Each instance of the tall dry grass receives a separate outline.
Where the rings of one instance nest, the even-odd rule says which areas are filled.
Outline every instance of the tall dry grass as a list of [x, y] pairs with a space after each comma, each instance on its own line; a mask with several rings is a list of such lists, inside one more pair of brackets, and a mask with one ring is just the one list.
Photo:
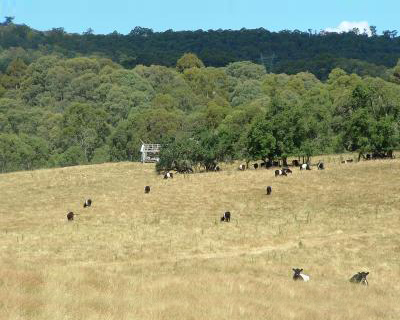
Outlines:
[[[224, 167], [222, 172], [175, 176], [173, 180], [165, 180], [155, 174], [153, 165], [128, 163], [110, 164], [16, 173], [0, 175], [0, 319], [258, 319], [399, 319], [400, 234], [399, 230], [400, 214], [400, 160], [373, 161], [341, 165], [339, 157], [324, 156], [329, 165], [325, 171], [294, 171], [291, 176], [275, 178], [272, 170], [249, 170], [241, 173], [233, 167]], [[353, 285], [347, 281], [354, 273], [362, 270], [370, 271], [368, 287]], [[291, 278], [293, 267], [301, 267], [312, 277], [309, 283], [294, 282]], [[226, 209], [232, 212], [231, 223], [220, 223], [219, 218]], [[81, 214], [71, 223], [66, 220], [67, 209]], [[93, 198], [93, 207], [83, 210], [83, 200]], [[269, 184], [273, 189], [272, 196], [266, 196], [265, 188]], [[146, 195], [143, 189], [146, 184], [152, 187], [151, 193]]]

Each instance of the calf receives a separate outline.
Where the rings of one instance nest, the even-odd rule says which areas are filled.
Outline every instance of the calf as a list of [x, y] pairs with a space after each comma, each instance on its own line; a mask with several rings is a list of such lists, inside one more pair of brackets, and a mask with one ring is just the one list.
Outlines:
[[278, 175], [287, 176], [286, 172], [283, 170], [275, 170], [275, 177], [280, 176]]
[[253, 164], [254, 169], [258, 169], [259, 166], [258, 163], [254, 163], [256, 164]]
[[150, 186], [145, 186], [144, 190], [145, 194], [148, 194], [150, 191]]
[[366, 278], [369, 273], [370, 272], [358, 272], [358, 273], [352, 276], [349, 281], [353, 283], [358, 283], [364, 285], [368, 285], [368, 282]]
[[267, 191], [267, 195], [271, 195], [272, 191], [272, 187], [271, 186], [267, 186], [266, 191]]
[[317, 164], [317, 169], [320, 170], [324, 170], [325, 169], [324, 164], [322, 161], [319, 161]]
[[293, 268], [292, 270], [294, 271], [293, 280], [296, 281], [302, 281], [307, 282], [311, 279], [310, 278], [309, 276], [302, 273], [303, 269]]
[[244, 166], [246, 165], [242, 164], [238, 166], [240, 167], [238, 169], [242, 171], [244, 171], [246, 167]]
[[225, 212], [223, 216], [221, 218], [221, 222], [225, 221], [226, 222], [230, 222], [231, 214], [228, 210], [227, 212]]
[[83, 207], [86, 208], [86, 207], [90, 207], [92, 203], [92, 200], [90, 199], [86, 199], [88, 200], [85, 200]]

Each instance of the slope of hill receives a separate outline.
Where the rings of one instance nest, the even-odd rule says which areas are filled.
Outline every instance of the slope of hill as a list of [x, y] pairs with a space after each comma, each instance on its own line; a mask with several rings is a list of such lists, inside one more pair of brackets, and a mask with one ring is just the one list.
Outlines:
[[[400, 285], [394, 280], [399, 276], [400, 248], [398, 225], [400, 188], [395, 178], [400, 172], [399, 160], [372, 161], [341, 165], [336, 157], [325, 156], [326, 171], [294, 171], [291, 176], [274, 178], [272, 170], [238, 172], [232, 167], [224, 167], [222, 172], [190, 175], [176, 175], [173, 179], [165, 180], [155, 174], [153, 165], [119, 163], [2, 174], [0, 178], [1, 201], [0, 252], [0, 319], [244, 319], [397, 319], [400, 314], [398, 300]], [[369, 287], [351, 285], [347, 279], [360, 270], [369, 271]], [[312, 277], [309, 283], [294, 282], [291, 278], [294, 267], [301, 267]], [[226, 209], [232, 212], [231, 223], [220, 223], [219, 218]], [[66, 222], [67, 209], [80, 214], [73, 222]], [[89, 197], [93, 199], [92, 208], [83, 209], [83, 201]], [[267, 184], [274, 188], [271, 196], [264, 195]], [[151, 194], [143, 194], [144, 185], [151, 185]]]

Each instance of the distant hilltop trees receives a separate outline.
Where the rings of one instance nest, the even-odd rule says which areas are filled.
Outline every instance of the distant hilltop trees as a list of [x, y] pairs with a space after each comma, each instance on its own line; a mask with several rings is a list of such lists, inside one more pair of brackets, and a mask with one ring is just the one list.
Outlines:
[[14, 19], [16, 18], [12, 16], [5, 16], [5, 18], [4, 22], [0, 23], [0, 26], [6, 26], [12, 24]]
[[222, 67], [236, 61], [248, 61], [265, 66], [268, 72], [294, 74], [301, 72], [311, 72], [320, 79], [326, 80], [331, 70], [338, 67], [349, 73], [385, 77], [388, 68], [395, 66], [400, 55], [400, 39], [396, 30], [385, 30], [379, 36], [375, 26], [371, 26], [368, 32], [356, 29], [341, 34], [324, 31], [306, 30], [284, 30], [277, 32], [272, 32], [263, 28], [232, 30], [213, 30], [179, 31], [167, 30], [163, 32], [156, 32], [149, 28], [135, 27], [126, 36], [115, 31], [106, 35], [93, 33], [93, 29], [89, 28], [81, 34], [67, 32], [61, 27], [45, 31], [34, 30], [25, 25], [13, 24], [14, 17], [6, 17], [0, 28], [0, 45], [3, 49], [18, 47], [55, 53], [70, 57], [82, 55], [95, 55], [109, 58], [127, 68], [132, 68], [138, 65], [161, 65], [174, 68], [177, 60], [186, 52], [194, 52], [205, 66]]

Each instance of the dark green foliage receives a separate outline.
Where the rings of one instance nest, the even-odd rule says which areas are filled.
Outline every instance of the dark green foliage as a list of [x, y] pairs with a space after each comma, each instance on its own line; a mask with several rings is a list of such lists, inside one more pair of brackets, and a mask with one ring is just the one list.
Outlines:
[[[400, 53], [400, 43], [396, 31], [385, 31], [383, 35], [376, 34], [376, 29], [372, 30], [375, 35], [371, 37], [355, 32], [338, 34], [334, 33], [283, 30], [279, 32], [271, 32], [262, 28], [257, 29], [193, 31], [175, 31], [155, 32], [149, 28], [136, 27], [126, 36], [115, 32], [106, 35], [96, 34], [91, 30], [82, 34], [69, 34], [62, 28], [57, 28], [44, 32], [32, 29], [25, 25], [4, 22], [0, 27], [0, 47], [9, 50], [20, 46], [25, 52], [40, 49], [40, 53], [62, 54], [68, 57], [87, 55], [94, 55], [107, 57], [129, 69], [138, 65], [161, 65], [171, 67], [177, 66], [180, 71], [195, 66], [201, 67], [204, 61], [205, 66], [223, 67], [233, 62], [248, 61], [263, 65], [269, 72], [295, 74], [304, 71], [309, 71], [321, 79], [326, 79], [332, 69], [338, 66], [348, 72], [355, 72], [361, 75], [380, 76], [387, 76], [386, 71], [397, 63]], [[177, 61], [188, 52], [192, 52], [196, 58], [188, 56], [177, 65]], [[2, 60], [0, 55], [0, 71], [6, 71], [2, 66]], [[250, 75], [253, 80], [255, 75], [256, 71]], [[23, 58], [26, 64], [30, 62]]]

